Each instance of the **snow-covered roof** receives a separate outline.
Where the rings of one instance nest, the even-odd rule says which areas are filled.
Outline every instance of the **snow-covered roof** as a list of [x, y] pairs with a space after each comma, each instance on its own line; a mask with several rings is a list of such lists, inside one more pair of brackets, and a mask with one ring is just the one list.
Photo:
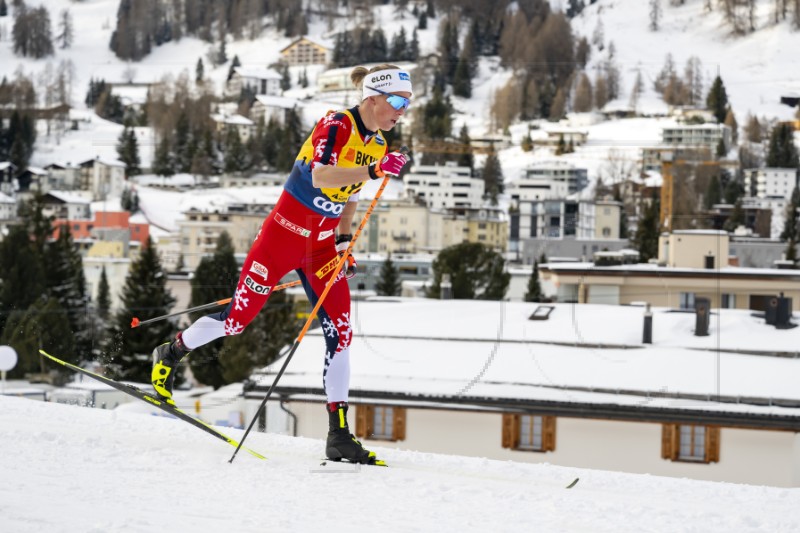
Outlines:
[[69, 191], [49, 190], [47, 194], [52, 196], [57, 199], [70, 204], [89, 204], [92, 202], [79, 195]]
[[272, 69], [262, 67], [248, 66], [234, 67], [234, 72], [245, 78], [252, 78], [266, 80], [280, 80], [282, 77], [280, 73]]
[[243, 125], [250, 126], [254, 125], [254, 122], [246, 117], [238, 114], [229, 115], [217, 114], [212, 114], [212, 119], [217, 122], [221, 122], [225, 124], [234, 125]]
[[300, 105], [300, 101], [294, 98], [290, 98], [281, 96], [264, 95], [262, 94], [256, 96], [256, 100], [267, 107], [276, 107], [290, 109]]
[[[800, 339], [800, 329], [778, 330], [743, 310], [714, 310], [708, 337], [694, 337], [695, 315], [662, 308], [653, 309], [653, 345], [642, 345], [643, 307], [587, 304], [553, 304], [548, 320], [529, 320], [540, 303], [384, 298], [379, 301], [354, 301], [351, 321], [354, 333], [351, 345], [352, 396], [376, 394], [449, 402], [524, 401], [678, 409], [686, 409], [769, 416], [787, 415], [800, 420], [800, 388], [796, 387], [800, 360], [779, 355], [796, 354]], [[322, 329], [317, 329], [300, 345], [278, 387], [285, 391], [320, 391]], [[755, 405], [746, 398], [759, 398], [795, 404], [795, 408]], [[283, 359], [268, 367], [266, 376], [255, 373], [254, 380], [269, 384]]]
[[0, 193], [0, 203], [10, 204], [14, 204], [15, 200], [11, 197], [1, 192]]
[[32, 174], [40, 176], [44, 176], [48, 175], [48, 171], [42, 168], [33, 166], [28, 166], [25, 170], [24, 172], [29, 172]]
[[335, 43], [330, 40], [322, 38], [317, 37], [301, 36], [291, 42], [291, 43], [280, 50], [282, 52], [286, 51], [297, 43], [303, 40], [307, 41], [318, 46], [331, 50], [333, 49]]
[[5, 161], [1, 162], [0, 163], [0, 171], [3, 171], [11, 167], [15, 167], [14, 166], [11, 162]]

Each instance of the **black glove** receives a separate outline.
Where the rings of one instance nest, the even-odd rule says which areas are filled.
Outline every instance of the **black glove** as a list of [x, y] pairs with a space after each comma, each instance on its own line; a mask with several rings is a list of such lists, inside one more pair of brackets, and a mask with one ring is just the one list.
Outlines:
[[[336, 237], [336, 250], [341, 258], [344, 255], [352, 240], [352, 234], [341, 234]], [[357, 268], [357, 263], [351, 253], [346, 259], [347, 263], [343, 268], [345, 271], [345, 275], [346, 279], [350, 279], [356, 274]]]

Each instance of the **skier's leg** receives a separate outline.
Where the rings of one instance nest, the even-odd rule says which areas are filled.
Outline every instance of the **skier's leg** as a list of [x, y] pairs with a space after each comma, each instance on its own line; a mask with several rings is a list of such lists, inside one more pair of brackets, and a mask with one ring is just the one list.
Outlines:
[[[326, 445], [326, 456], [333, 460], [344, 460], [366, 464], [382, 464], [376, 457], [374, 452], [365, 449], [350, 431], [347, 420], [350, 374], [350, 346], [353, 334], [350, 318], [351, 306], [349, 287], [343, 273], [341, 273], [328, 293], [318, 314], [323, 330], [326, 346], [326, 351], [323, 372], [323, 384], [327, 399], [326, 408], [329, 418], [329, 429]], [[329, 256], [328, 261], [316, 262], [311, 267], [298, 272], [310, 301], [314, 306], [324, 290], [331, 273], [323, 276], [326, 267], [335, 256]]]
[[[184, 331], [178, 333], [174, 341], [157, 346], [153, 352], [154, 363], [151, 375], [152, 384], [158, 395], [171, 403], [174, 375], [173, 368], [192, 350], [223, 336], [240, 334], [255, 317], [267, 301], [272, 288], [289, 269], [294, 255], [288, 252], [292, 243], [280, 242], [285, 235], [275, 231], [269, 217], [265, 222], [246, 258], [231, 302], [224, 311], [200, 318]], [[282, 253], [274, 253], [277, 248]]]

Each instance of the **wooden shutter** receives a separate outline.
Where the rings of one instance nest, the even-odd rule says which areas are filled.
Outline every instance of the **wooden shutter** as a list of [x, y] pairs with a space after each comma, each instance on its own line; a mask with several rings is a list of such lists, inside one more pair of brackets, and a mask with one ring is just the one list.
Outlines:
[[719, 462], [720, 458], [720, 427], [706, 427], [705, 453], [707, 462]]
[[511, 414], [503, 414], [502, 425], [502, 447], [505, 448], [515, 449], [519, 446], [520, 432], [520, 419], [519, 415]]
[[356, 405], [356, 437], [364, 439], [368, 438], [374, 433], [374, 407], [366, 405]]
[[542, 451], [555, 451], [556, 441], [556, 418], [552, 416], [542, 416], [542, 433], [543, 437], [542, 446]]
[[679, 435], [678, 426], [673, 424], [662, 424], [662, 451], [661, 455], [663, 459], [674, 460], [678, 459], [679, 449], [678, 439]]
[[405, 440], [406, 428], [406, 409], [402, 407], [393, 407], [394, 415], [393, 422], [394, 420], [393, 435], [393, 441], [400, 441]]

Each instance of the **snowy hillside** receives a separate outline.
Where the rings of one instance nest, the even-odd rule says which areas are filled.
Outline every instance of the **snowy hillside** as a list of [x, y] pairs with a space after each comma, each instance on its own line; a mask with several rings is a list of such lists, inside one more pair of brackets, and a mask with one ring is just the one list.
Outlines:
[[[179, 421], [124, 412], [82, 408], [0, 396], [0, 472], [0, 530], [17, 532], [214, 532], [225, 531], [428, 532], [548, 531], [787, 532], [800, 530], [800, 491], [664, 478], [379, 449], [394, 467], [387, 468], [320, 464], [322, 441], [253, 433], [245, 443], [268, 456], [266, 463], [242, 453], [229, 465], [233, 448]], [[565, 488], [576, 476], [581, 479], [573, 489]]]
[[729, 99], [741, 126], [747, 113], [781, 120], [793, 120], [794, 109], [779, 103], [781, 95], [800, 91], [796, 74], [800, 68], [800, 59], [795, 52], [800, 46], [800, 31], [792, 31], [788, 21], [776, 25], [770, 21], [775, 2], [767, 0], [756, 0], [756, 33], [735, 38], [723, 18], [721, 6], [709, 13], [705, 9], [706, 0], [686, 0], [683, 6], [671, 6], [669, 1], [662, 0], [662, 17], [657, 31], [650, 31], [649, 2], [638, 0], [600, 0], [587, 8], [572, 21], [573, 32], [592, 42], [599, 24], [605, 47], [602, 52], [593, 46], [588, 69], [591, 73], [600, 61], [608, 57], [608, 44], [613, 41], [616, 50], [615, 59], [623, 75], [621, 100], [628, 101], [637, 70], [641, 70], [647, 91], [652, 95], [653, 81], [663, 66], [668, 53], [672, 54], [676, 69], [681, 74], [688, 58], [696, 55], [703, 64], [705, 95], [717, 73], [723, 78]]
[[[794, 51], [800, 48], [800, 32], [790, 30], [789, 21], [774, 25], [769, 22], [773, 1], [757, 1], [758, 32], [742, 37], [732, 37], [718, 9], [710, 14], [704, 11], [705, 0], [687, 0], [684, 6], [674, 7], [665, 2], [658, 32], [649, 30], [649, 3], [641, 0], [598, 0], [572, 21], [573, 33], [594, 42], [587, 71], [592, 77], [598, 64], [607, 58], [612, 40], [616, 51], [614, 59], [622, 74], [620, 104], [627, 103], [637, 71], [641, 71], [646, 90], [640, 99], [640, 108], [665, 111], [665, 106], [651, 86], [670, 52], [680, 73], [690, 56], [697, 56], [702, 64], [706, 92], [717, 72], [721, 75], [740, 125], [748, 113], [781, 120], [792, 119], [793, 110], [778, 103], [781, 94], [800, 90], [795, 77], [800, 61]], [[65, 0], [40, 0], [39, 4], [49, 8], [54, 29], [59, 11], [69, 9], [76, 29], [74, 45], [46, 59], [34, 60], [14, 56], [10, 37], [13, 17], [0, 18], [0, 27], [6, 39], [0, 42], [0, 75], [12, 79], [19, 70], [38, 80], [48, 68], [56, 69], [62, 61], [70, 61], [74, 70], [72, 104], [81, 109], [90, 78], [119, 82], [128, 77], [137, 82], [150, 82], [185, 72], [192, 78], [198, 58], [204, 58], [207, 75], [220, 89], [229, 69], [229, 63], [212, 69], [206, 57], [212, 45], [190, 36], [156, 48], [140, 63], [127, 63], [116, 58], [108, 46], [115, 25], [118, 0], [92, 0], [81, 2]], [[591, 145], [566, 158], [589, 168], [591, 179], [602, 173], [603, 164], [612, 149], [628, 159], [642, 146], [657, 143], [662, 122], [617, 121], [612, 135], [601, 125], [587, 127]], [[97, 156], [115, 158], [114, 144], [120, 127], [92, 117], [92, 124], [62, 139], [40, 135], [33, 165], [44, 166], [52, 162]], [[483, 59], [473, 86], [473, 97], [468, 100], [455, 98], [454, 134], [466, 123], [473, 138], [490, 132], [490, 101], [495, 90], [505, 84], [513, 73], [499, 68], [496, 59]], [[244, 65], [267, 66], [279, 58], [279, 50], [292, 41], [269, 25], [260, 38], [229, 43], [228, 58], [238, 55]], [[392, 5], [376, 7], [376, 25], [383, 27], [388, 39], [402, 26], [410, 36], [417, 22], [410, 14], [398, 15]], [[539, 158], [549, 158], [552, 154], [524, 154], [512, 148], [502, 158], [505, 178], [514, 179], [522, 167]], [[422, 55], [435, 51], [438, 20], [434, 19], [418, 34]], [[328, 38], [332, 31], [324, 21], [312, 19], [308, 34], [313, 38]], [[305, 120], [312, 121], [321, 109], [345, 104], [341, 102], [311, 102]], [[143, 164], [148, 165], [151, 156], [144, 147], [152, 145], [147, 132], [140, 132]], [[516, 143], [527, 131], [527, 124], [510, 128]], [[314, 91], [295, 89], [288, 93], [298, 96]], [[556, 8], [566, 2], [551, 2]]]

